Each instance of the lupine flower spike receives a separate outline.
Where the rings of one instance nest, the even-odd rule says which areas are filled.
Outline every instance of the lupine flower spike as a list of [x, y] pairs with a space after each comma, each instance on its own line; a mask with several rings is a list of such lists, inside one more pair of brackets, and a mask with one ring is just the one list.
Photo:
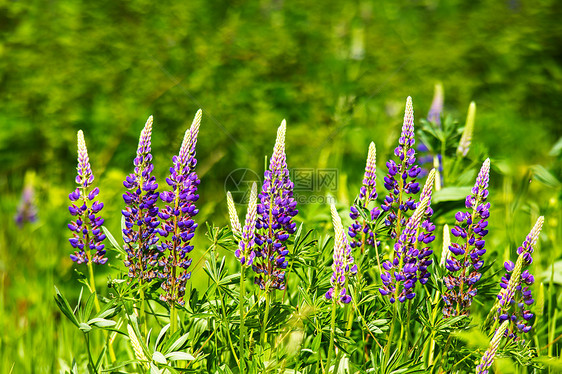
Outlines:
[[426, 284], [430, 276], [428, 268], [432, 263], [431, 255], [433, 254], [433, 250], [431, 250], [430, 243], [434, 241], [435, 239], [434, 231], [436, 227], [431, 220], [433, 213], [431, 206], [432, 191], [436, 175], [436, 170], [432, 169], [429, 174], [420, 196], [420, 200], [428, 200], [426, 211], [422, 218], [423, 222], [421, 223], [420, 232], [417, 240], [421, 248], [418, 248], [419, 252], [418, 257], [418, 279], [421, 285]]
[[258, 274], [255, 278], [255, 283], [268, 292], [275, 289], [285, 290], [285, 270], [288, 264], [286, 260], [288, 250], [285, 244], [290, 235], [295, 232], [296, 225], [293, 221], [293, 217], [298, 213], [296, 206], [297, 202], [293, 197], [293, 183], [289, 177], [289, 172], [286, 161], [285, 148], [285, 141], [286, 123], [284, 119], [278, 129], [276, 141], [268, 170], [265, 171], [263, 184], [257, 208], [256, 239], [255, 260], [251, 268]]
[[193, 219], [198, 212], [195, 203], [198, 199], [197, 188], [200, 182], [195, 169], [197, 162], [195, 149], [202, 113], [200, 109], [196, 114], [191, 126], [186, 132], [178, 155], [172, 158], [173, 165], [170, 169], [170, 176], [165, 179], [170, 189], [161, 193], [160, 198], [166, 205], [158, 214], [163, 224], [158, 230], [162, 237], [158, 248], [162, 253], [158, 261], [161, 271], [158, 275], [163, 281], [161, 286], [164, 292], [160, 298], [172, 305], [175, 303], [184, 304], [183, 298], [187, 281], [191, 277], [191, 272], [187, 271], [192, 261], [187, 255], [194, 249], [190, 242], [198, 225]]
[[[369, 148], [363, 183], [359, 195], [359, 202], [363, 208], [369, 208], [369, 204], [375, 201], [377, 197], [376, 186], [376, 149], [375, 144], [371, 141]], [[348, 228], [348, 233], [351, 238], [351, 247], [354, 248], [360, 247], [363, 254], [366, 245], [375, 246], [375, 235], [364, 220], [360, 221], [360, 216], [359, 212], [355, 206], [351, 206], [350, 216], [355, 222]], [[371, 221], [377, 220], [382, 211], [377, 207], [373, 207], [370, 211], [370, 217]]]
[[468, 211], [464, 212], [460, 211], [455, 214], [457, 225], [451, 229], [452, 235], [457, 238], [457, 242], [451, 244], [449, 248], [451, 255], [446, 261], [446, 267], [450, 273], [443, 279], [447, 290], [442, 297], [445, 303], [443, 313], [447, 316], [454, 316], [469, 313], [468, 309], [477, 293], [476, 284], [481, 277], [480, 270], [484, 263], [481, 257], [486, 253], [484, 236], [489, 232], [486, 228], [488, 223], [490, 203], [487, 203], [490, 165], [490, 160], [486, 159], [478, 175], [475, 185], [472, 190], [472, 194], [467, 196], [465, 204]]
[[419, 268], [418, 257], [420, 252], [416, 247], [421, 220], [425, 216], [429, 202], [429, 197], [426, 197], [418, 206], [413, 214], [408, 221], [398, 240], [394, 246], [394, 260], [383, 262], [383, 267], [386, 272], [381, 273], [382, 287], [378, 289], [382, 295], [389, 295], [390, 302], [394, 303], [397, 299], [402, 303], [415, 297], [414, 287], [417, 280], [418, 268]]
[[242, 229], [241, 226], [233, 199], [231, 194], [229, 190], [227, 193], [227, 204], [229, 213], [229, 217], [231, 224], [231, 229], [233, 233], [236, 237], [241, 237], [242, 233]]
[[334, 243], [333, 263], [332, 266], [333, 273], [330, 281], [332, 286], [325, 295], [326, 299], [330, 300], [336, 296], [338, 303], [348, 304], [351, 300], [351, 296], [347, 294], [346, 287], [346, 280], [349, 280], [349, 277], [357, 273], [357, 267], [354, 263], [349, 243], [346, 237], [340, 217], [333, 203], [331, 206], [331, 212], [335, 234]]
[[477, 374], [488, 374], [488, 370], [492, 365], [495, 359], [495, 356], [499, 347], [501, 341], [504, 336], [507, 329], [508, 325], [507, 321], [505, 321], [494, 334], [491, 342], [489, 347], [484, 354], [479, 365], [477, 366], [476, 371]]
[[514, 340], [518, 340], [518, 334], [526, 333], [531, 330], [530, 320], [534, 317], [529, 309], [534, 301], [532, 296], [530, 287], [534, 282], [534, 276], [527, 270], [522, 270], [532, 263], [532, 255], [544, 222], [544, 217], [540, 216], [533, 228], [526, 238], [521, 247], [518, 248], [518, 258], [516, 264], [510, 261], [505, 262], [504, 266], [507, 272], [500, 282], [501, 291], [498, 295], [499, 306], [498, 311], [500, 321], [510, 321], [509, 337]]
[[420, 189], [419, 184], [415, 181], [421, 170], [419, 166], [415, 165], [414, 115], [412, 101], [411, 97], [407, 97], [404, 119], [401, 135], [399, 139], [399, 146], [395, 148], [394, 152], [395, 156], [399, 158], [399, 165], [393, 160], [387, 161], [388, 174], [384, 179], [384, 186], [389, 192], [384, 201], [381, 207], [383, 211], [388, 212], [385, 222], [386, 226], [393, 226], [391, 236], [395, 238], [400, 235], [401, 227], [405, 226], [406, 218], [405, 213], [409, 210], [416, 210], [416, 204], [413, 196], [417, 194]]
[[[442, 165], [442, 154], [434, 154], [430, 153], [428, 148], [424, 143], [420, 143], [417, 149], [420, 154], [419, 159], [419, 163], [422, 169], [419, 176], [422, 177], [426, 176], [431, 165], [437, 169], [437, 173], [436, 186], [440, 186], [440, 174], [443, 170]], [[427, 116], [427, 121], [441, 128], [441, 115], [443, 110], [444, 100], [444, 93], [443, 86], [440, 82], [435, 84], [434, 94], [431, 106]]]
[[34, 173], [28, 172], [25, 177], [24, 187], [22, 193], [21, 199], [16, 212], [15, 221], [19, 228], [23, 227], [25, 223], [32, 223], [37, 221], [37, 208], [35, 203], [34, 192]]
[[108, 261], [104, 256], [106, 252], [105, 246], [102, 242], [106, 237], [101, 228], [104, 221], [99, 214], [105, 204], [96, 200], [99, 190], [98, 188], [90, 189], [94, 179], [90, 164], [83, 133], [80, 129], [78, 133], [78, 158], [77, 175], [75, 179], [78, 187], [68, 196], [72, 203], [69, 207], [69, 211], [75, 219], [68, 226], [74, 236], [69, 240], [73, 248], [77, 249], [74, 254], [70, 255], [71, 259], [78, 264], [91, 262], [97, 264], [104, 264]]
[[456, 153], [457, 153], [457, 157], [466, 157], [469, 151], [472, 139], [474, 124], [475, 120], [476, 106], [475, 102], [471, 102], [469, 106], [466, 122]]
[[134, 161], [134, 172], [127, 176], [123, 184], [128, 190], [123, 196], [126, 206], [122, 213], [124, 217], [125, 227], [123, 231], [123, 237], [127, 254], [127, 258], [124, 262], [129, 269], [128, 276], [132, 279], [138, 279], [142, 281], [149, 281], [156, 277], [155, 269], [158, 263], [159, 252], [155, 245], [159, 239], [156, 235], [156, 229], [160, 223], [157, 216], [158, 212], [156, 205], [159, 195], [156, 191], [158, 187], [155, 178], [152, 174], [153, 168], [151, 150], [151, 136], [154, 117], [150, 116], [141, 132], [136, 157]]
[[253, 263], [255, 256], [254, 246], [255, 244], [255, 237], [257, 214], [257, 186], [255, 181], [252, 186], [249, 204], [244, 226], [239, 243], [238, 248], [235, 253], [236, 257], [240, 260], [241, 264], [251, 266]]

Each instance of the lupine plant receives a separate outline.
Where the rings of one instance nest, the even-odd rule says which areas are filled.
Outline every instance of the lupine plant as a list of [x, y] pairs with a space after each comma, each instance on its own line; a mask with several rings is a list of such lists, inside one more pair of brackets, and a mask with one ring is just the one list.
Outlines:
[[[349, 179], [362, 183], [352, 205], [335, 200], [318, 208], [318, 217], [313, 221], [305, 214], [298, 214], [296, 195], [285, 149], [287, 124], [282, 121], [262, 180], [242, 188], [249, 196], [243, 222], [230, 192], [225, 193], [230, 229], [206, 223], [208, 244], [204, 244], [199, 206], [196, 147], [203, 111], [198, 111], [167, 171], [155, 170], [151, 146], [153, 116], [142, 127], [131, 174], [125, 178], [121, 216], [105, 219], [121, 221], [121, 235], [115, 236], [105, 226], [100, 202], [82, 130], [78, 134], [78, 163], [75, 190], [70, 193], [70, 257], [75, 263], [78, 276], [90, 293], [81, 293], [74, 308], [57, 288], [55, 299], [63, 314], [84, 334], [86, 355], [77, 357], [69, 372], [210, 373], [489, 373], [504, 364], [500, 358], [517, 362], [518, 366], [540, 370], [550, 364], [537, 358], [547, 343], [550, 357], [555, 338], [550, 324], [548, 341], [539, 337], [536, 319], [544, 316], [545, 294], [543, 282], [536, 292], [536, 278], [546, 278], [532, 266], [545, 218], [541, 216], [517, 252], [517, 260], [504, 262], [505, 275], [500, 276], [498, 254], [505, 249], [493, 240], [493, 229], [502, 219], [491, 200], [495, 197], [493, 162], [471, 148], [476, 106], [471, 104], [464, 128], [443, 113], [443, 92], [438, 90], [427, 120], [420, 121], [418, 135], [437, 163], [423, 174], [417, 151], [413, 100], [408, 96], [398, 144], [383, 170], [385, 195], [377, 191], [377, 159], [375, 141], [369, 143], [364, 173]], [[103, 269], [109, 290], [96, 293], [95, 273]], [[82, 266], [88, 267], [88, 278], [81, 275]], [[480, 337], [478, 344], [469, 343], [472, 336]]]

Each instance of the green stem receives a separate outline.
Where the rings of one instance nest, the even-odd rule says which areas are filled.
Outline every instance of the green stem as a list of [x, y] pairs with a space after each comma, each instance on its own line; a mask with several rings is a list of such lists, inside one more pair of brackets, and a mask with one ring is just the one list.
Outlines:
[[266, 336], [266, 329], [268, 321], [270, 305], [270, 293], [266, 291], [265, 306], [264, 320], [263, 321], [261, 333], [260, 338], [260, 343], [263, 347], [267, 339]]
[[334, 348], [335, 324], [336, 314], [336, 309], [337, 303], [335, 297], [337, 296], [334, 296], [332, 303], [330, 331], [330, 339], [326, 364], [326, 368], [325, 372], [329, 372], [330, 368], [330, 364], [332, 355], [332, 352]]
[[390, 351], [391, 347], [392, 337], [394, 333], [395, 326], [395, 322], [397, 318], [397, 307], [396, 302], [398, 301], [395, 301], [394, 306], [394, 311], [391, 323], [391, 326], [388, 334], [387, 343], [386, 348], [385, 346], [384, 365], [388, 363], [390, 355]]
[[92, 368], [93, 372], [97, 374], [97, 369], [93, 361], [92, 354], [91, 356], [90, 344], [89, 339], [87, 333], [84, 333], [84, 338], [85, 338], [88, 356], [89, 363]]
[[[89, 275], [89, 288], [91, 293], [94, 294], [94, 302], [96, 313], [100, 313], [101, 309], [96, 290], [95, 285], [95, 280], [92, 262], [90, 257], [87, 264]], [[112, 341], [108, 339], [109, 335], [104, 329], [104, 335], [106, 339], [108, 348], [109, 355], [112, 363], [116, 361], [116, 356], [113, 347]]]
[[244, 264], [241, 269], [240, 284], [240, 297], [239, 301], [240, 313], [240, 337], [239, 341], [240, 349], [239, 353], [240, 359], [240, 373], [244, 374], [245, 370], [244, 352], [245, 348], [245, 319], [244, 310], [245, 288], [245, 269]]
[[147, 335], [148, 333], [148, 329], [145, 311], [145, 298], [144, 291], [142, 287], [142, 283], [140, 284], [139, 285], [139, 292], [141, 300], [140, 305], [139, 311], [139, 315], [141, 322], [143, 325], [144, 334]]
[[178, 329], [177, 316], [177, 310], [175, 306], [175, 303], [172, 303], [171, 307], [170, 305], [170, 330], [171, 334], [175, 333]]

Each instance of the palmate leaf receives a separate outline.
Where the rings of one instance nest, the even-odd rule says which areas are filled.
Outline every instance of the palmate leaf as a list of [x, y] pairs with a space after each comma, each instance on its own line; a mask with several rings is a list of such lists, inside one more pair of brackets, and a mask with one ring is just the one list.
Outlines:
[[55, 301], [57, 305], [63, 314], [77, 327], [79, 327], [79, 322], [75, 315], [74, 314], [68, 302], [65, 297], [61, 294], [57, 287], [55, 285]]

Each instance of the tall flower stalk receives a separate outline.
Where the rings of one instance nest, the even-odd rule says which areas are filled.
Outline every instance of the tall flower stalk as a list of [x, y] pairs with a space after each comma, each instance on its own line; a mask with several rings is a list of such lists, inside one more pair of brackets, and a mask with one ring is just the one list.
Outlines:
[[160, 253], [155, 245], [159, 240], [156, 229], [160, 223], [158, 219], [158, 209], [156, 205], [159, 195], [156, 191], [158, 187], [155, 178], [152, 174], [153, 168], [151, 150], [151, 136], [154, 117], [150, 116], [141, 132], [136, 157], [134, 161], [134, 172], [127, 176], [123, 184], [128, 190], [123, 196], [126, 207], [122, 212], [124, 219], [123, 239], [127, 253], [127, 258], [124, 262], [129, 269], [128, 276], [141, 282], [149, 282], [156, 277], [157, 273], [158, 258]]
[[106, 252], [103, 242], [106, 236], [102, 231], [101, 227], [104, 221], [100, 214], [99, 214], [105, 204], [96, 200], [99, 193], [99, 187], [91, 188], [94, 178], [83, 133], [80, 129], [77, 134], [78, 152], [78, 158], [77, 175], [75, 179], [78, 187], [68, 196], [72, 203], [69, 207], [70, 214], [75, 218], [68, 226], [73, 236], [69, 241], [71, 245], [76, 251], [70, 255], [71, 259], [78, 264], [86, 263], [89, 271], [89, 284], [90, 292], [94, 294], [96, 310], [100, 310], [99, 301], [96, 294], [94, 273], [92, 264], [104, 265], [108, 259], [104, 257]]
[[432, 169], [429, 174], [421, 194], [420, 199], [421, 201], [428, 200], [427, 206], [422, 218], [422, 222], [420, 228], [420, 232], [417, 240], [420, 246], [418, 256], [418, 279], [421, 285], [426, 284], [430, 276], [428, 269], [433, 262], [431, 256], [433, 252], [430, 245], [435, 239], [435, 224], [430, 220], [433, 214], [433, 210], [431, 207], [431, 199], [436, 176], [436, 169]]
[[442, 297], [445, 303], [443, 312], [446, 317], [469, 314], [469, 308], [477, 292], [477, 283], [481, 277], [480, 270], [484, 263], [482, 257], [486, 252], [484, 238], [488, 232], [487, 228], [489, 215], [490, 203], [486, 203], [488, 195], [490, 160], [486, 159], [481, 168], [471, 194], [466, 197], [465, 205], [468, 210], [464, 212], [460, 211], [456, 213], [456, 226], [451, 229], [452, 235], [457, 238], [456, 242], [451, 244], [449, 248], [451, 256], [446, 260], [446, 266], [448, 273], [444, 278], [446, 290]]
[[158, 231], [161, 237], [158, 249], [162, 253], [158, 260], [158, 264], [161, 269], [158, 276], [163, 280], [161, 286], [163, 292], [159, 297], [170, 305], [171, 332], [177, 331], [176, 304], [184, 305], [185, 286], [191, 275], [188, 269], [191, 264], [192, 260], [188, 255], [194, 248], [190, 243], [198, 224], [193, 220], [198, 212], [195, 203], [199, 197], [197, 190], [200, 181], [195, 170], [197, 162], [195, 149], [202, 115], [201, 109], [196, 114], [191, 126], [185, 133], [179, 154], [172, 158], [172, 166], [170, 170], [170, 176], [166, 179], [169, 189], [160, 194], [160, 198], [166, 205], [158, 214], [162, 224]]
[[240, 370], [242, 374], [245, 370], [245, 363], [244, 359], [245, 345], [245, 276], [246, 268], [252, 265], [255, 255], [254, 247], [255, 243], [255, 237], [257, 214], [257, 185], [254, 181], [252, 185], [248, 208], [245, 221], [244, 228], [241, 228], [235, 206], [229, 191], [227, 194], [227, 201], [232, 230], [235, 236], [239, 238], [238, 245], [235, 255], [241, 261], [240, 290], [239, 306], [240, 310], [240, 337], [239, 341], [240, 347]]
[[[420, 177], [423, 177], [428, 174], [428, 170], [433, 166], [436, 170], [436, 188], [438, 191], [441, 183], [441, 176], [440, 176], [443, 171], [443, 156], [442, 152], [430, 152], [426, 144], [421, 142], [417, 148], [417, 149], [420, 154], [419, 159], [419, 164], [421, 165], [422, 169], [420, 173]], [[434, 94], [431, 106], [427, 116], [427, 121], [437, 127], [441, 129], [441, 116], [443, 111], [444, 101], [444, 94], [443, 85], [440, 83], [435, 83]]]
[[420, 190], [419, 184], [416, 179], [421, 170], [419, 166], [415, 164], [414, 114], [412, 101], [411, 97], [407, 97], [404, 118], [401, 135], [399, 139], [399, 146], [395, 148], [394, 153], [399, 160], [398, 164], [392, 159], [387, 162], [388, 174], [384, 179], [384, 186], [389, 191], [381, 207], [383, 211], [388, 212], [386, 217], [385, 224], [392, 227], [391, 232], [392, 238], [399, 237], [407, 218], [404, 214], [409, 210], [415, 210], [416, 208], [414, 197]]
[[35, 173], [31, 172], [26, 172], [24, 183], [24, 187], [22, 193], [21, 199], [17, 209], [17, 212], [15, 216], [15, 222], [21, 230], [25, 223], [31, 223], [36, 222], [38, 217], [37, 208], [35, 201], [34, 187]]
[[332, 268], [333, 272], [330, 281], [332, 287], [325, 294], [326, 299], [332, 302], [330, 332], [330, 343], [328, 351], [327, 363], [328, 369], [331, 363], [331, 360], [334, 343], [335, 327], [336, 309], [337, 305], [348, 304], [351, 300], [351, 296], [347, 293], [346, 288], [349, 277], [357, 274], [357, 265], [354, 264], [354, 260], [351, 251], [351, 247], [345, 234], [341, 219], [333, 203], [331, 206], [331, 214], [335, 233], [333, 259]]
[[264, 174], [264, 179], [257, 209], [255, 258], [252, 262], [252, 268], [257, 274], [254, 281], [266, 294], [264, 320], [263, 320], [261, 336], [262, 344], [265, 340], [270, 303], [270, 294], [274, 289], [284, 290], [286, 286], [285, 279], [285, 270], [288, 264], [286, 257], [289, 252], [285, 243], [290, 236], [295, 232], [296, 225], [293, 221], [293, 217], [299, 212], [296, 208], [297, 203], [293, 196], [293, 189], [294, 185], [289, 176], [289, 170], [286, 163], [285, 144], [286, 123], [284, 119], [277, 131], [277, 137], [269, 167]]
[[500, 285], [501, 289], [498, 295], [498, 302], [496, 306], [499, 321], [508, 321], [510, 326], [508, 335], [511, 339], [516, 340], [524, 333], [528, 333], [531, 329], [530, 321], [534, 316], [529, 309], [534, 301], [530, 287], [534, 282], [534, 278], [527, 268], [533, 262], [532, 255], [544, 222], [544, 217], [540, 216], [537, 220], [534, 226], [521, 246], [517, 249], [518, 258], [515, 264], [510, 261], [505, 262], [504, 266], [507, 272], [501, 280]]
[[[358, 202], [361, 208], [370, 210], [370, 220], [374, 221], [380, 217], [382, 211], [376, 206], [373, 207], [369, 206], [377, 200], [376, 181], [376, 149], [375, 145], [372, 141], [369, 146], [368, 154], [362, 186], [359, 193]], [[358, 210], [355, 206], [351, 206], [350, 211], [350, 217], [353, 221], [352, 225], [348, 228], [348, 233], [351, 239], [350, 244], [351, 248], [359, 248], [363, 254], [367, 245], [371, 247], [375, 248], [379, 272], [380, 274], [380, 262], [378, 252], [378, 243], [375, 234], [366, 221], [360, 218], [360, 214]]]

